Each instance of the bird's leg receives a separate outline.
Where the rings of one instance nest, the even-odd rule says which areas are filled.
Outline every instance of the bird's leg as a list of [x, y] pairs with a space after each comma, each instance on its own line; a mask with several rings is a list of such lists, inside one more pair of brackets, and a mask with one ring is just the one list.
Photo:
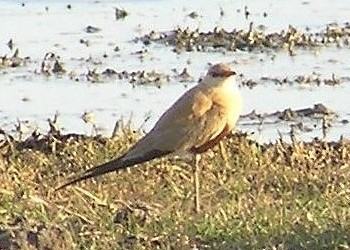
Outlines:
[[223, 142], [221, 141], [219, 142], [220, 152], [222, 157], [224, 161], [225, 166], [222, 171], [222, 173], [219, 172], [218, 174], [218, 178], [221, 186], [222, 185], [223, 185], [227, 175], [227, 169], [229, 169], [230, 168], [229, 163], [229, 159], [227, 153], [227, 149], [226, 151], [225, 146]]
[[201, 157], [200, 154], [196, 154], [195, 156], [194, 177], [195, 195], [195, 209], [196, 213], [199, 213], [200, 211], [200, 201], [199, 186], [200, 188], [199, 179], [199, 165]]

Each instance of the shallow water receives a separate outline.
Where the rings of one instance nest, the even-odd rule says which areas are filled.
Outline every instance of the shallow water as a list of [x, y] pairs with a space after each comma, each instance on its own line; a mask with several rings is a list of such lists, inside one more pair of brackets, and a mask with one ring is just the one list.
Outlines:
[[[342, 23], [349, 20], [350, 1], [274, 1], [270, 0], [248, 1], [202, 1], [200, 6], [195, 2], [177, 1], [175, 7], [172, 1], [159, 0], [149, 1], [73, 1], [71, 10], [66, 8], [69, 2], [53, 1], [27, 1], [24, 7], [12, 1], [1, 1], [0, 32], [0, 55], [8, 55], [12, 53], [5, 44], [13, 38], [15, 48], [19, 48], [20, 56], [30, 56], [30, 61], [23, 67], [0, 69], [0, 125], [8, 130], [13, 129], [17, 119], [23, 121], [28, 120], [31, 127], [38, 126], [42, 131], [48, 128], [46, 120], [58, 112], [60, 125], [68, 132], [92, 133], [92, 125], [84, 123], [80, 117], [86, 111], [96, 114], [96, 123], [105, 134], [110, 134], [118, 118], [131, 119], [133, 127], [149, 130], [165, 109], [195, 82], [179, 83], [173, 80], [159, 88], [152, 86], [133, 86], [125, 80], [119, 81], [107, 80], [102, 83], [91, 83], [87, 81], [72, 82], [67, 75], [46, 77], [34, 72], [40, 71], [41, 62], [47, 52], [52, 52], [59, 55], [66, 69], [80, 76], [95, 68], [101, 71], [107, 68], [112, 68], [118, 71], [154, 70], [170, 75], [173, 69], [180, 71], [186, 67], [196, 81], [207, 70], [207, 63], [224, 62], [229, 63], [246, 78], [257, 80], [264, 76], [270, 77], [291, 78], [302, 75], [318, 74], [322, 78], [331, 78], [333, 73], [338, 77], [347, 76], [350, 68], [350, 49], [332, 47], [315, 50], [297, 50], [297, 56], [290, 57], [287, 51], [266, 53], [230, 52], [184, 52], [179, 54], [172, 52], [172, 48], [157, 44], [146, 46], [141, 43], [131, 42], [135, 37], [139, 37], [152, 31], [167, 31], [179, 27], [198, 28], [203, 31], [212, 30], [216, 25], [231, 30], [235, 28], [248, 28], [251, 21], [256, 25], [264, 25], [267, 31], [280, 31], [292, 25], [302, 30], [321, 31], [328, 23], [335, 22]], [[271, 82], [262, 84], [252, 89], [241, 87], [245, 103], [243, 114], [256, 110], [260, 113], [269, 113], [289, 108], [298, 109], [313, 107], [314, 104], [321, 103], [337, 113], [338, 117], [326, 137], [331, 140], [339, 139], [340, 134], [349, 137], [349, 124], [339, 122], [350, 119], [350, 92], [349, 81], [336, 86], [305, 86], [291, 85], [277, 86]], [[259, 133], [256, 126], [242, 119], [237, 129], [254, 133], [254, 137], [262, 141], [274, 140], [281, 133], [287, 135], [290, 130], [290, 123], [265, 124]], [[319, 128], [319, 121], [304, 120], [311, 127], [317, 123], [316, 129], [311, 132], [299, 134], [301, 139], [310, 139], [315, 136], [322, 137], [322, 132]], [[124, 20], [115, 20], [114, 7], [123, 8], [130, 13]], [[98, 33], [87, 33], [83, 30], [89, 25], [100, 28]], [[199, 16], [193, 20], [187, 15], [196, 10]], [[247, 20], [243, 13], [245, 5], [251, 13]], [[142, 58], [135, 51], [148, 50]], [[79, 43], [80, 39], [89, 40], [89, 46]], [[220, 9], [224, 10], [224, 16], [220, 16]], [[121, 51], [113, 51], [117, 45]]]

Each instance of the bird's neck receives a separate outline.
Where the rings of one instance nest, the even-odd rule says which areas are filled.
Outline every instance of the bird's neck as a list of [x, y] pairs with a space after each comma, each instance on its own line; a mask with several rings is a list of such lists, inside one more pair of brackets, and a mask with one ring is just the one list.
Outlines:
[[205, 90], [205, 89], [211, 92], [215, 92], [223, 94], [223, 93], [232, 94], [239, 92], [239, 90], [234, 77], [229, 77], [224, 79], [222, 78], [206, 77], [200, 84], [202, 89]]

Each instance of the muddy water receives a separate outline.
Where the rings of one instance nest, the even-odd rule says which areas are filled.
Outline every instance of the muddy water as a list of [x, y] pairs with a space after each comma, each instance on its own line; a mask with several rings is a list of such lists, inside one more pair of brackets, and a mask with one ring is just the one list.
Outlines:
[[[133, 40], [154, 30], [158, 32], [170, 31], [179, 27], [209, 31], [218, 26], [228, 30], [239, 29], [248, 29], [251, 22], [268, 32], [279, 32], [291, 25], [303, 31], [318, 32], [324, 30], [327, 24], [335, 22], [342, 24], [349, 19], [350, 1], [201, 1], [201, 5], [186, 1], [177, 1], [175, 7], [172, 1], [159, 0], [151, 1], [136, 1], [76, 1], [72, 3], [57, 1], [28, 1], [23, 5], [10, 1], [0, 1], [0, 56], [12, 55], [17, 47], [20, 57], [29, 57], [21, 67], [0, 67], [0, 125], [8, 131], [13, 130], [17, 120], [25, 122], [23, 127], [47, 129], [47, 118], [52, 118], [58, 111], [60, 126], [68, 132], [92, 133], [92, 124], [84, 122], [81, 117], [84, 112], [90, 112], [95, 116], [94, 123], [103, 133], [110, 134], [117, 119], [131, 120], [133, 127], [148, 130], [167, 107], [196, 81], [208, 67], [208, 63], [223, 62], [229, 63], [242, 75], [238, 81], [251, 79], [259, 83], [252, 89], [242, 86], [241, 90], [245, 101], [244, 114], [254, 111], [262, 116], [290, 108], [294, 110], [311, 108], [320, 102], [336, 114], [330, 118], [326, 139], [335, 140], [342, 135], [349, 138], [350, 102], [350, 90], [348, 78], [350, 67], [350, 50], [346, 47], [328, 46], [310, 49], [297, 49], [294, 56], [290, 56], [287, 50], [255, 51], [251, 52], [239, 51], [186, 52], [174, 53], [172, 47], [156, 43], [148, 45]], [[275, 117], [263, 119], [241, 119], [237, 129], [253, 133], [254, 138], [263, 141], [272, 141], [281, 134], [288, 137], [292, 125], [302, 125], [303, 129], [296, 130], [297, 136], [305, 140], [324, 136], [323, 121], [317, 116], [300, 117], [290, 121], [282, 121]], [[96, 83], [87, 80], [88, 70], [101, 72], [108, 68], [118, 71], [154, 71], [171, 76], [169, 81], [139, 86], [125, 79], [104, 78]], [[308, 84], [276, 84], [272, 81], [261, 81], [262, 78], [294, 79], [299, 76], [317, 75], [320, 79], [345, 78], [335, 86]], [[46, 75], [41, 73], [41, 64], [47, 52], [55, 53], [67, 73]], [[186, 67], [193, 81], [181, 82], [174, 77], [174, 70], [181, 72]], [[115, 7], [124, 9], [130, 14], [123, 19], [116, 20]], [[95, 32], [87, 32], [88, 25], [99, 29]], [[14, 42], [12, 51], [7, 45], [11, 38]]]

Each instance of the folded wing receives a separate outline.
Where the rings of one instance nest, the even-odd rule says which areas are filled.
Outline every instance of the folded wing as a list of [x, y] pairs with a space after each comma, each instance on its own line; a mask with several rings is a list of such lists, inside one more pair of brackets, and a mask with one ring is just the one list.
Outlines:
[[122, 156], [116, 159], [88, 170], [80, 176], [74, 178], [57, 189], [59, 189], [78, 182], [87, 179], [128, 167], [160, 157], [176, 151], [188, 151], [194, 153], [201, 153], [214, 145], [223, 137], [230, 132], [227, 122], [226, 112], [225, 108], [214, 102], [198, 85], [186, 93], [169, 108], [158, 121], [152, 130], [141, 139], [126, 153]]

